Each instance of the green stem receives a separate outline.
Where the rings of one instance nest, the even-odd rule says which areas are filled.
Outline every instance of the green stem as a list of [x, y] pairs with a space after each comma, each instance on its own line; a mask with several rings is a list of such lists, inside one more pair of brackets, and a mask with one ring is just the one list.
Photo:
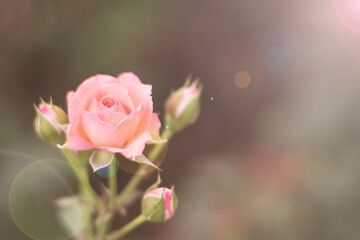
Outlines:
[[[88, 224], [84, 226], [84, 228], [83, 230], [86, 236], [87, 236], [91, 239], [93, 235], [93, 227], [91, 214], [91, 210], [89, 208], [88, 214], [89, 214], [87, 218], [88, 222]], [[80, 192], [81, 195], [84, 199], [86, 201], [91, 199], [91, 195], [84, 186], [80, 180], [78, 180]], [[86, 179], [88, 182], [88, 177], [86, 174]]]
[[[115, 203], [116, 196], [117, 192], [117, 188], [116, 165], [116, 159], [115, 157], [113, 161], [110, 165], [109, 168], [109, 172], [108, 183], [110, 191], [110, 195], [109, 199], [108, 206], [111, 211], [114, 211], [116, 206]], [[97, 237], [100, 238], [104, 236], [108, 231], [110, 226], [110, 223], [113, 217], [113, 213], [109, 218], [100, 224], [99, 225], [97, 229]]]
[[[93, 191], [91, 187], [88, 183], [89, 183], [87, 169], [86, 171], [86, 167], [82, 166], [80, 161], [74, 156], [70, 150], [65, 150], [65, 148], [62, 152], [68, 160], [77, 177], [77, 178], [80, 194], [86, 201], [91, 199], [92, 197], [93, 199]], [[91, 212], [89, 212], [88, 223], [84, 229], [84, 234], [88, 236], [91, 240], [93, 234], [92, 230], [93, 226], [92, 225]]]
[[62, 150], [63, 153], [68, 160], [76, 175], [78, 179], [81, 184], [81, 186], [84, 190], [84, 191], [88, 192], [94, 201], [96, 205], [99, 209], [103, 209], [103, 205], [97, 195], [92, 188], [88, 180], [86, 172], [82, 171], [80, 167], [80, 164], [70, 151], [71, 150], [64, 150], [66, 149]]
[[114, 156], [114, 159], [112, 163], [110, 164], [109, 169], [109, 177], [108, 182], [110, 191], [109, 208], [113, 210], [115, 209], [115, 200], [117, 192], [117, 185], [116, 164], [116, 159]]
[[[133, 176], [125, 187], [121, 192], [118, 198], [118, 202], [119, 204], [123, 204], [123, 203], [129, 194], [138, 186], [147, 170], [149, 167], [146, 165], [142, 165]], [[162, 152], [162, 151], [165, 146], [165, 144], [156, 144], [151, 151], [148, 156], [149, 160], [156, 164], [157, 160], [157, 159]], [[168, 130], [164, 130], [161, 135], [162, 140], [163, 139], [168, 139], [168, 140], [173, 136], [173, 132]]]
[[146, 221], [146, 217], [144, 215], [140, 215], [134, 219], [130, 222], [118, 230], [114, 232], [104, 239], [109, 240], [116, 240], [121, 238], [139, 226]]

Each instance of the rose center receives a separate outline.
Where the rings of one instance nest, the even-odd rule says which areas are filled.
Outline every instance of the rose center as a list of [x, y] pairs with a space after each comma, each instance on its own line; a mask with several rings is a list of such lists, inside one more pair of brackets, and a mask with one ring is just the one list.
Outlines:
[[118, 104], [118, 102], [114, 99], [110, 97], [105, 97], [101, 100], [101, 104], [106, 107], [108, 108], [112, 108], [114, 106]]

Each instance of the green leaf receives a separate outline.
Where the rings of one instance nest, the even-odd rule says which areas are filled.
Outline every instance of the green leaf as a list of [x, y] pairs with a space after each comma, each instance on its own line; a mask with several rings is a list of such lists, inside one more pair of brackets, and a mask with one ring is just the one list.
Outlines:
[[65, 229], [70, 234], [74, 234], [80, 231], [85, 225], [90, 217], [91, 212], [91, 208], [89, 207], [87, 203], [77, 196], [68, 196], [66, 197], [62, 197], [56, 200], [55, 203], [57, 210], [58, 219]]

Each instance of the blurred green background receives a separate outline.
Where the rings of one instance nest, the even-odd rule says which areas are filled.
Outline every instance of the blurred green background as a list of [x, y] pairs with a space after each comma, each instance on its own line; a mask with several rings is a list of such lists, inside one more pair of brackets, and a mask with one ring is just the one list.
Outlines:
[[[316, 1], [246, 0], [153, 1], [47, 0], [0, 0], [0, 142], [1, 146], [0, 179], [1, 193], [0, 239], [28, 239], [14, 224], [9, 213], [8, 196], [12, 181], [26, 165], [34, 161], [34, 157], [21, 154], [27, 153], [40, 158], [62, 158], [58, 152], [36, 137], [32, 125], [34, 115], [33, 103], [38, 103], [40, 95], [46, 99], [52, 96], [54, 103], [65, 108], [65, 94], [89, 76], [99, 73], [114, 75], [126, 71], [133, 71], [144, 83], [153, 84], [154, 110], [163, 118], [163, 104], [171, 89], [180, 87], [189, 73], [200, 78], [204, 86], [201, 115], [197, 123], [175, 137], [170, 143], [166, 160], [162, 166], [164, 185], [175, 184], [179, 201], [179, 208], [173, 219], [163, 224], [146, 224], [124, 239], [175, 240], [239, 240], [243, 239], [260, 240], [325, 240], [358, 239], [360, 235], [360, 125], [360, 93], [360, 36], [342, 24], [331, 0]], [[137, 215], [140, 210], [139, 203], [129, 210], [127, 218], [116, 218], [115, 228]], [[43, 190], [57, 192], [56, 187], [45, 187], [46, 177], [33, 194]], [[123, 186], [131, 174], [119, 171], [119, 185]], [[95, 187], [102, 178], [93, 173], [92, 180]], [[141, 186], [145, 188], [154, 180], [151, 178]]]

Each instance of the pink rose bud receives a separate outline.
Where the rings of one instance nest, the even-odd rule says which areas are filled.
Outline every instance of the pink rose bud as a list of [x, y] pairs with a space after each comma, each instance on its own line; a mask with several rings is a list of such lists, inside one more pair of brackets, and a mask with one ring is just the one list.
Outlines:
[[166, 101], [165, 105], [165, 109], [166, 113], [165, 116], [165, 121], [170, 131], [176, 132], [180, 131], [189, 125], [193, 124], [197, 119], [199, 115], [200, 109], [200, 100], [202, 89], [202, 87], [197, 80], [190, 82], [191, 77], [188, 77], [185, 83], [182, 87], [171, 94]]
[[162, 222], [167, 220], [171, 218], [177, 209], [178, 201], [174, 191], [174, 188], [170, 189], [166, 188], [156, 188], [148, 192], [144, 195], [142, 202], [142, 213], [147, 217], [149, 221], [156, 222]]
[[66, 135], [65, 130], [67, 122], [67, 116], [64, 111], [60, 108], [54, 105], [50, 99], [50, 103], [46, 103], [42, 99], [41, 102], [38, 106], [35, 106], [35, 111], [36, 109], [37, 114], [35, 118], [34, 125], [35, 131], [39, 137], [55, 145], [60, 144], [64, 144], [66, 140]]

